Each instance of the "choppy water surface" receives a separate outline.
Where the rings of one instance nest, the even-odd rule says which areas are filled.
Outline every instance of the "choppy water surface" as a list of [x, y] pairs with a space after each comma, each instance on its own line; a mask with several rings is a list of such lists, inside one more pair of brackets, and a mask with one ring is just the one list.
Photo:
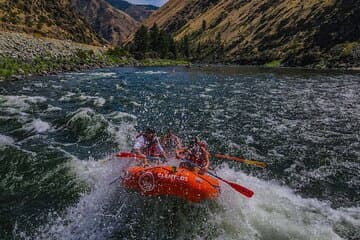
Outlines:
[[[270, 70], [253, 68], [216, 67], [212, 68], [124, 68], [100, 70], [0, 83], [0, 239], [17, 239], [360, 239], [360, 178], [360, 75], [348, 73], [326, 73], [297, 70]], [[112, 154], [117, 151], [129, 149], [136, 131], [150, 125], [162, 132], [167, 126], [175, 129], [185, 142], [193, 135], [207, 140], [211, 153], [224, 153], [263, 161], [269, 164], [267, 170], [212, 158], [218, 175], [253, 189], [256, 195], [251, 199], [246, 199], [223, 184], [221, 199], [201, 204], [193, 204], [171, 198], [145, 198], [108, 183], [131, 163], [113, 159]], [[109, 158], [108, 164], [100, 162]]]

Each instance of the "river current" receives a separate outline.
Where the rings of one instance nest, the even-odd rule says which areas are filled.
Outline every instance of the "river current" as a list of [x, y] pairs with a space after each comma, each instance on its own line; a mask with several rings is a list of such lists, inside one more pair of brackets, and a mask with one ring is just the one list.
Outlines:
[[[212, 66], [208, 67], [126, 68], [104, 69], [42, 77], [33, 77], [25, 80], [0, 82], [0, 239], [264, 239], [360, 239], [360, 74], [347, 72], [322, 72], [307, 70]], [[218, 175], [252, 189], [256, 194], [249, 200], [223, 184], [219, 199], [198, 204], [191, 203], [169, 197], [147, 198], [125, 190], [117, 184], [108, 185], [132, 162], [113, 158], [115, 152], [129, 150], [137, 133], [147, 127], [153, 127], [160, 133], [171, 127], [187, 144], [193, 136], [205, 139], [212, 154], [221, 153], [266, 162], [269, 168], [264, 169], [212, 157], [211, 163]]]

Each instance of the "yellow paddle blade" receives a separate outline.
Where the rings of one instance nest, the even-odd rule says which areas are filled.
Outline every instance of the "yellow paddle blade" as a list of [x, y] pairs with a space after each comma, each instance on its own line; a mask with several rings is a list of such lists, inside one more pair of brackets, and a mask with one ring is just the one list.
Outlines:
[[245, 160], [244, 163], [252, 165], [255, 165], [259, 167], [266, 168], [267, 166], [267, 164], [266, 163], [253, 160]]
[[225, 159], [236, 161], [244, 163], [251, 165], [253, 165], [264, 168], [267, 167], [267, 164], [265, 163], [253, 160], [249, 160], [240, 158], [227, 155], [217, 154], [215, 154], [215, 157]]

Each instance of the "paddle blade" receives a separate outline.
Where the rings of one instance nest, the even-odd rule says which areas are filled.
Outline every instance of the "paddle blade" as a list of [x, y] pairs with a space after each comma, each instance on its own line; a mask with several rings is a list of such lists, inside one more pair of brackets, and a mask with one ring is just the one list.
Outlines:
[[137, 154], [129, 152], [120, 152], [115, 155], [115, 156], [119, 158], [132, 158], [145, 159], [146, 157], [145, 155], [141, 154]]
[[217, 154], [215, 154], [215, 157], [225, 159], [236, 161], [244, 163], [251, 165], [256, 165], [256, 166], [264, 168], [267, 167], [267, 164], [265, 163], [253, 160], [249, 160], [240, 158], [227, 155]]
[[233, 182], [228, 181], [208, 171], [207, 173], [212, 176], [224, 182], [234, 189], [235, 190], [240, 193], [249, 198], [251, 198], [254, 194], [255, 193], [251, 190], [245, 187]]
[[263, 162], [260, 162], [252, 160], [245, 160], [245, 162], [246, 164], [255, 165], [259, 167], [266, 168], [267, 166], [267, 164]]
[[240, 193], [249, 198], [251, 198], [254, 194], [254, 192], [253, 191], [238, 184], [232, 182], [226, 181], [228, 180], [220, 179], [226, 183], [235, 190]]

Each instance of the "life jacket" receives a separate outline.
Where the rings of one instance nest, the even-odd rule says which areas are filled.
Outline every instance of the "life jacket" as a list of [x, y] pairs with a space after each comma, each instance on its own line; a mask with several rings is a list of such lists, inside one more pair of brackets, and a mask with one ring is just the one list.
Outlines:
[[140, 134], [135, 138], [143, 137], [145, 141], [145, 145], [144, 146], [141, 150], [144, 155], [151, 156], [159, 156], [160, 152], [159, 154], [157, 146], [158, 144], [158, 140], [159, 139], [155, 138], [151, 141], [150, 141], [146, 138], [144, 134]]
[[189, 152], [189, 160], [191, 161], [198, 166], [202, 167], [203, 166], [206, 164], [207, 153], [205, 147], [203, 147], [199, 145], [196, 145], [192, 147]]

